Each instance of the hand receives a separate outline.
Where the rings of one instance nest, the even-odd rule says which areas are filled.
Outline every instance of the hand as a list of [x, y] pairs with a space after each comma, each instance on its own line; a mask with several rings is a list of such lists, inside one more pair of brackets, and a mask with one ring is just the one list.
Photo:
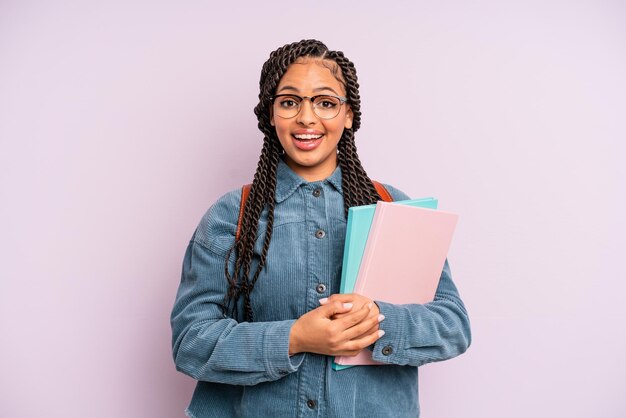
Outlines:
[[[327, 298], [320, 299], [320, 304], [324, 305], [330, 302], [338, 301], [344, 303], [352, 303], [355, 310], [359, 309], [366, 304], [372, 304], [372, 310], [378, 318], [378, 321], [372, 329], [367, 331], [366, 334], [369, 334], [378, 330], [380, 322], [385, 319], [384, 315], [381, 315], [378, 307], [370, 298], [356, 293], [350, 294], [334, 294]], [[346, 314], [344, 313], [337, 313], [330, 319], [342, 319]]]
[[[356, 309], [351, 302], [342, 302], [338, 300], [329, 301], [323, 305], [307, 313], [298, 319], [292, 327], [290, 334], [289, 354], [291, 355], [301, 352], [308, 352], [326, 355], [341, 355], [354, 356], [362, 349], [376, 342], [385, 332], [378, 330], [379, 315], [377, 306], [374, 310], [374, 304], [367, 303]], [[342, 315], [342, 318], [331, 319], [337, 315]]]

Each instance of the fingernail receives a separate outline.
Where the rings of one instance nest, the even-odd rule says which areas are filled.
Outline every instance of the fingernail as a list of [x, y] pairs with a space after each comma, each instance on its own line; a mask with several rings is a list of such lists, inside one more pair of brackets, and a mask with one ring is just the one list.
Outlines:
[[319, 303], [323, 305], [324, 304], [328, 302], [328, 298], [321, 298], [320, 300], [319, 298]]
[[379, 330], [378, 333], [379, 338], [383, 336], [384, 334], [385, 336], [385, 331], [383, 330]]
[[345, 303], [343, 304], [344, 308], [348, 309], [352, 307], [354, 305], [351, 303]]
[[385, 318], [386, 317], [382, 314], [381, 313], [378, 317], [378, 322], [382, 322]]
[[373, 307], [373, 303], [371, 302], [369, 303], [368, 304], [368, 308], [371, 309]]

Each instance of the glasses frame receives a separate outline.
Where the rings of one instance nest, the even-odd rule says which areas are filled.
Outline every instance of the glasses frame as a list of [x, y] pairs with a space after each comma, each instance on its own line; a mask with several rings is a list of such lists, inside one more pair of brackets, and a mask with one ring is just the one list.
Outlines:
[[281, 116], [275, 113], [279, 117], [283, 119], [291, 119], [297, 116], [300, 112], [302, 108], [302, 104], [305, 99], [309, 99], [311, 103], [312, 110], [317, 117], [321, 119], [328, 120], [333, 119], [338, 116], [341, 110], [339, 107], [336, 115], [328, 118], [322, 117], [317, 113], [315, 103], [314, 105], [314, 100], [320, 97], [330, 97], [340, 100], [340, 107], [347, 102], [347, 98], [342, 96], [338, 96], [329, 94], [324, 94], [313, 96], [301, 96], [294, 94], [279, 94], [271, 97], [272, 105], [275, 105], [275, 99], [282, 97], [292, 97], [297, 98], [300, 100], [298, 104], [297, 112], [291, 117], [287, 117]]

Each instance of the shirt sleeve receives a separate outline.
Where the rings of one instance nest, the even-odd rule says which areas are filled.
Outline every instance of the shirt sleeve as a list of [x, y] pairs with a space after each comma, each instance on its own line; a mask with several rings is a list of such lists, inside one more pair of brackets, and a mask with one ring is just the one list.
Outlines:
[[[420, 366], [427, 363], [449, 359], [465, 352], [471, 343], [471, 333], [469, 319], [466, 308], [452, 279], [448, 260], [446, 259], [441, 275], [439, 284], [433, 301], [425, 304], [411, 304], [397, 305], [380, 301], [376, 301], [381, 313], [385, 316], [385, 320], [380, 324], [380, 328], [385, 331], [385, 335], [374, 344], [373, 351], [373, 359], [377, 361], [390, 364]], [[386, 186], [395, 200], [405, 200], [410, 198], [400, 191], [390, 186]]]
[[180, 283], [171, 316], [173, 357], [178, 370], [198, 380], [239, 385], [254, 385], [261, 382], [276, 380], [297, 370], [304, 357], [304, 353], [289, 357], [289, 336], [294, 320], [267, 322], [240, 322], [224, 315], [221, 308], [228, 286], [224, 271], [226, 253], [234, 241], [240, 199], [234, 191], [216, 202], [203, 218], [185, 252]]

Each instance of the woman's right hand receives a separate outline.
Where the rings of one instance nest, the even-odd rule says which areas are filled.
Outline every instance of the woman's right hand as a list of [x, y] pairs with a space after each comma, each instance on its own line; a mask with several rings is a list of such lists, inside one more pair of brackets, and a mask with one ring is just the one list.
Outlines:
[[[364, 348], [374, 343], [384, 335], [384, 331], [378, 329], [379, 316], [376, 310], [372, 309], [372, 302], [351, 313], [352, 304], [333, 301], [317, 308], [301, 316], [293, 325], [290, 333], [289, 350], [289, 356], [302, 352], [308, 352], [326, 355], [339, 356], [339, 355], [354, 356]], [[337, 314], [346, 314], [338, 319], [330, 319]]]

